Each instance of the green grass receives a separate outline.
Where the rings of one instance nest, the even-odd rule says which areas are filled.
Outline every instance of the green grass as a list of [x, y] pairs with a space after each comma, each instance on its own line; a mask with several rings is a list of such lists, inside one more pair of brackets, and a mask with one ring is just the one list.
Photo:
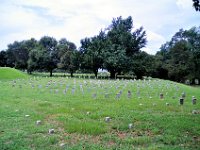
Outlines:
[[[20, 149], [39, 149], [43, 150], [50, 149], [62, 149], [59, 144], [65, 143], [64, 149], [158, 149], [200, 149], [200, 114], [192, 114], [192, 110], [200, 110], [200, 87], [192, 87], [168, 81], [154, 79], [150, 81], [104, 80], [94, 80], [82, 79], [33, 77], [30, 79], [4, 80], [0, 80], [0, 149]], [[183, 106], [179, 106], [179, 99], [183, 91], [187, 94]], [[192, 105], [192, 96], [197, 97], [197, 105]], [[122, 92], [120, 99], [116, 99], [116, 94], [121, 90]], [[48, 134], [50, 128], [55, 128], [55, 134]], [[111, 122], [104, 122], [107, 115], [111, 118]], [[129, 89], [132, 95], [130, 99], [126, 96]], [[42, 121], [42, 125], [36, 125], [37, 119]], [[129, 122], [133, 124], [133, 128], [129, 130], [128, 126]], [[159, 98], [160, 93], [164, 93], [164, 100]], [[66, 86], [68, 87], [66, 94], [62, 93]], [[109, 97], [105, 99], [105, 93], [108, 93]], [[82, 84], [84, 95], [80, 87]], [[74, 87], [75, 93], [71, 93]], [[96, 92], [97, 97], [93, 97]], [[26, 118], [25, 115], [31, 115]], [[169, 102], [169, 106], [165, 105]]]
[[0, 67], [0, 80], [6, 79], [10, 79], [8, 80], [13, 79], [17, 79], [26, 78], [29, 76], [27, 74], [15, 69], [7, 67]]

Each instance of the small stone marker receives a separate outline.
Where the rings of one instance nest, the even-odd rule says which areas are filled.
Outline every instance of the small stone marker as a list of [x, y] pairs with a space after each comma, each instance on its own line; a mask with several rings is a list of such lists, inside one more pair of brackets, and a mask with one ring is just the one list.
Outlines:
[[198, 114], [198, 111], [196, 110], [192, 110], [192, 114]]
[[195, 79], [195, 84], [198, 85], [199, 85], [199, 79]]
[[180, 105], [183, 105], [184, 101], [184, 98], [180, 98], [179, 102], [180, 100]]
[[185, 92], [182, 93], [182, 98], [184, 99], [186, 96]]
[[121, 94], [119, 93], [116, 94], [116, 99], [120, 99]]
[[40, 125], [41, 124], [41, 120], [37, 120], [36, 123], [36, 125]]
[[128, 126], [129, 129], [132, 129], [133, 128], [133, 124], [131, 122]]
[[65, 147], [66, 144], [65, 143], [61, 143], [60, 146], [61, 147]]
[[163, 99], [164, 97], [163, 93], [160, 93], [160, 99]]
[[192, 104], [195, 105], [196, 105], [196, 100], [195, 96], [192, 96]]
[[166, 103], [166, 106], [169, 106], [169, 103]]
[[131, 97], [131, 91], [129, 90], [127, 96], [129, 100]]
[[111, 118], [109, 117], [105, 117], [105, 122], [110, 122]]
[[25, 115], [25, 117], [29, 117], [31, 115]]
[[55, 133], [55, 130], [53, 129], [49, 129], [48, 133], [51, 134]]
[[95, 92], [92, 96], [94, 100], [95, 98], [96, 100], [97, 95]]
[[89, 111], [85, 114], [89, 115], [91, 113]]
[[73, 87], [71, 93], [74, 94], [75, 93], [75, 89]]

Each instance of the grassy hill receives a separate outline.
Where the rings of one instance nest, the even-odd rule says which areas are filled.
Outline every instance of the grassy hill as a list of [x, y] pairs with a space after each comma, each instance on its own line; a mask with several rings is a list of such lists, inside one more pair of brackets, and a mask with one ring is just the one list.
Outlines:
[[27, 78], [27, 75], [24, 73], [20, 71], [13, 68], [5, 67], [0, 67], [0, 79], [12, 79], [23, 78]]

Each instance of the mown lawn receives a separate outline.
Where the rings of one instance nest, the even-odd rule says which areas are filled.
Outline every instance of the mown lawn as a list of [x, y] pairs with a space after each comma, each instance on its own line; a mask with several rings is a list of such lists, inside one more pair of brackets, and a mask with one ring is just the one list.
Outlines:
[[[183, 85], [169, 81], [159, 80], [155, 79], [151, 80], [102, 80], [84, 79], [32, 77], [31, 79], [0, 80], [0, 149], [16, 149], [39, 149], [43, 150], [54, 149], [200, 149], [200, 88]], [[183, 105], [179, 105], [179, 99], [184, 92], [186, 96]], [[197, 97], [197, 105], [192, 105], [192, 96]], [[53, 134], [48, 133], [49, 129], [55, 129]], [[106, 122], [104, 117], [110, 117], [110, 121]], [[160, 92], [164, 95], [164, 99], [160, 99]], [[37, 120], [41, 120], [41, 124], [36, 124]], [[129, 124], [132, 124], [132, 128], [128, 128]], [[191, 113], [194, 109], [196, 114]], [[128, 97], [128, 90], [131, 93]]]

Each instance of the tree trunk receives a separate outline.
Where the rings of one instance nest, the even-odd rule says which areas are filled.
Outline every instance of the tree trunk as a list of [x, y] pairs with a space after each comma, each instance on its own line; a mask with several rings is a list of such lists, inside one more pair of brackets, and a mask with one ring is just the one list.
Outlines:
[[115, 74], [116, 72], [112, 70], [111, 72], [110, 70], [110, 77], [111, 79], [115, 79]]
[[51, 68], [50, 73], [50, 77], [52, 77], [52, 74], [53, 70]]
[[70, 72], [71, 77], [73, 77], [73, 71]]
[[98, 71], [99, 70], [93, 70], [93, 71], [95, 75], [96, 80], [97, 79]]

